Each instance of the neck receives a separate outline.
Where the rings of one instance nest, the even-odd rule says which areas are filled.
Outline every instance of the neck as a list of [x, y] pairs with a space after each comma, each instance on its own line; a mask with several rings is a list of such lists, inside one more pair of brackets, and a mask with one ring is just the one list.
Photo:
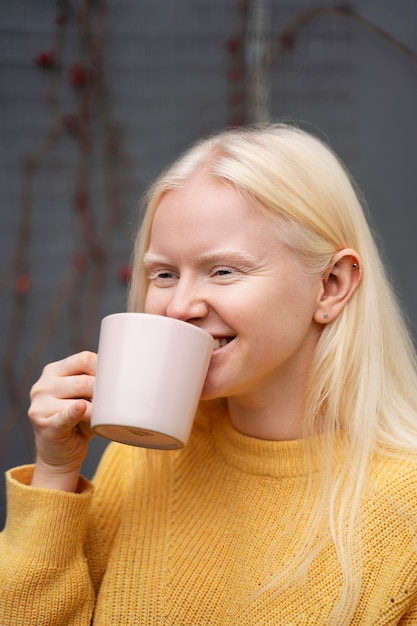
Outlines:
[[308, 358], [304, 354], [292, 362], [286, 363], [278, 371], [274, 370], [269, 377], [263, 377], [262, 382], [227, 398], [228, 407], [232, 424], [236, 430], [248, 436], [271, 441], [288, 441], [302, 438], [306, 394], [309, 381], [309, 374], [313, 352], [317, 342], [317, 336], [314, 335]]
[[270, 398], [264, 394], [259, 398], [241, 396], [228, 398], [227, 400], [231, 421], [235, 429], [241, 433], [248, 436], [271, 441], [279, 441], [300, 439], [302, 435], [303, 400], [295, 393], [290, 399], [288, 391], [274, 398]]

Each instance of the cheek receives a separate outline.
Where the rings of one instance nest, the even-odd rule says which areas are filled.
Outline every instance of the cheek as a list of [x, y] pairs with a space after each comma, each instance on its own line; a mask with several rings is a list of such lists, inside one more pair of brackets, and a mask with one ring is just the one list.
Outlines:
[[161, 315], [165, 310], [166, 306], [165, 299], [161, 290], [156, 291], [150, 287], [147, 292], [145, 300], [144, 313], [155, 314]]

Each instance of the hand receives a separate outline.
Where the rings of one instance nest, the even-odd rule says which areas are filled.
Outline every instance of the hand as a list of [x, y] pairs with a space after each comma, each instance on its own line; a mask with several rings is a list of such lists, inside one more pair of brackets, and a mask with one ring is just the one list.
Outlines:
[[92, 407], [91, 400], [93, 394], [96, 365], [96, 354], [89, 352], [82, 352], [48, 365], [44, 369], [40, 378], [31, 389], [31, 405], [28, 412], [34, 429], [37, 454], [35, 469], [32, 481], [33, 486], [76, 492], [82, 463], [88, 451], [88, 444], [93, 435], [89, 425]]

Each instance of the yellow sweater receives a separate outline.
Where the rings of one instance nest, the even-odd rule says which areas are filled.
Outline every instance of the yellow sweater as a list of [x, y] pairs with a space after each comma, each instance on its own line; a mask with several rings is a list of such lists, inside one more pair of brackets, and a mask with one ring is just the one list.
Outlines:
[[[237, 434], [224, 414], [214, 419], [198, 418], [189, 445], [182, 451], [152, 453], [119, 444], [109, 444], [92, 485], [81, 478], [78, 495], [29, 487], [33, 467], [27, 466], [8, 472], [8, 520], [0, 540], [0, 626], [113, 626], [180, 626], [230, 626], [325, 625], [340, 591], [340, 569], [331, 543], [325, 546], [313, 562], [305, 582], [278, 595], [273, 590], [255, 594], [298, 546], [299, 528], [286, 529], [283, 519], [289, 510], [296, 512], [305, 500], [308, 479], [300, 442], [265, 442]], [[361, 596], [351, 625], [417, 625], [417, 557], [416, 553], [417, 469], [416, 461], [381, 458], [375, 460], [363, 536], [365, 564]], [[317, 480], [312, 479], [310, 498], [317, 493]]]

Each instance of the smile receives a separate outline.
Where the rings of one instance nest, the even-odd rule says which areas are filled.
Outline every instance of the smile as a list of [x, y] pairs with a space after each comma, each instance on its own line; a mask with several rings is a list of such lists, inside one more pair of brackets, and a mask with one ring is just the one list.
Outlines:
[[235, 338], [233, 337], [225, 337], [220, 339], [218, 338], [214, 338], [214, 345], [213, 349], [216, 350], [225, 346], [229, 343]]

